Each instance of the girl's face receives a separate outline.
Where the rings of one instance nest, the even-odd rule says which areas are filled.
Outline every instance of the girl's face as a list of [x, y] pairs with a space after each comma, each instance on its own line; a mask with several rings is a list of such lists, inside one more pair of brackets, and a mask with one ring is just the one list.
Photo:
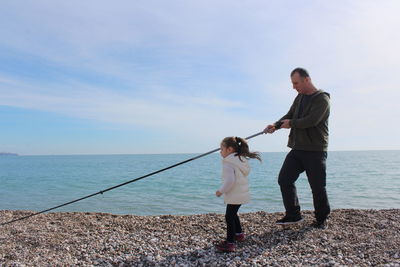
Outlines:
[[228, 156], [229, 155], [234, 152], [234, 149], [231, 147], [227, 147], [222, 144], [220, 146], [221, 151], [220, 149], [220, 153], [223, 158], [224, 158]]

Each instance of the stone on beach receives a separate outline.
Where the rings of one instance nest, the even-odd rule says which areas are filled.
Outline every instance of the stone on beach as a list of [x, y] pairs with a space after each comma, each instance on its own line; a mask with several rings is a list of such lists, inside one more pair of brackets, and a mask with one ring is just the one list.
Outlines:
[[[75, 213], [71, 212], [42, 214], [28, 219], [0, 227], [0, 266], [161, 266], [320, 266], [400, 266], [400, 209], [380, 210], [349, 210], [338, 209], [331, 213], [328, 228], [324, 230], [316, 229], [309, 226], [313, 220], [313, 212], [304, 210], [305, 222], [297, 226], [285, 229], [274, 224], [283, 214], [260, 212], [239, 214], [248, 240], [238, 244], [236, 252], [226, 254], [215, 252], [214, 243], [225, 238], [225, 221], [223, 214], [207, 214], [183, 216], [162, 215], [154, 216], [118, 215], [102, 213]], [[0, 223], [31, 214], [27, 211], [0, 211]]]

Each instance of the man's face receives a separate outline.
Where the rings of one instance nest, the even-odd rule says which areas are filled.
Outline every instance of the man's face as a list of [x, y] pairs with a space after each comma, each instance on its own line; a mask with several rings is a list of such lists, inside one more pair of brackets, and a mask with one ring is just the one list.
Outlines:
[[298, 93], [303, 94], [307, 91], [307, 89], [308, 79], [306, 78], [301, 77], [296, 71], [291, 77], [291, 80], [293, 85], [293, 89], [295, 89]]

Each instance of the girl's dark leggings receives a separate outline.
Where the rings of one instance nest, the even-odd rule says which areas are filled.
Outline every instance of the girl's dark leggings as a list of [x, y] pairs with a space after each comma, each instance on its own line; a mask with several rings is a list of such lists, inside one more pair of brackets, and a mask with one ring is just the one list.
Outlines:
[[235, 240], [235, 234], [238, 233], [242, 233], [242, 230], [240, 221], [238, 216], [237, 213], [241, 205], [238, 205], [228, 204], [226, 209], [225, 220], [226, 218], [227, 230], [227, 242], [229, 242], [233, 243]]

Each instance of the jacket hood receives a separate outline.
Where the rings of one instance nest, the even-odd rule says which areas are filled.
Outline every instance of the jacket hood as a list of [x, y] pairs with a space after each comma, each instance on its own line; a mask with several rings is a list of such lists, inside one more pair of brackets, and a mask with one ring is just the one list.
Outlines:
[[330, 98], [330, 94], [329, 93], [322, 90], [318, 90], [316, 94], [314, 95], [316, 96], [321, 94], [325, 94], [326, 95]]
[[235, 170], [239, 170], [244, 176], [248, 176], [248, 175], [250, 172], [250, 167], [248, 161], [245, 157], [241, 157], [241, 160], [237, 155], [236, 157], [234, 152], [223, 159], [223, 162], [229, 163], [233, 165], [235, 169]]

